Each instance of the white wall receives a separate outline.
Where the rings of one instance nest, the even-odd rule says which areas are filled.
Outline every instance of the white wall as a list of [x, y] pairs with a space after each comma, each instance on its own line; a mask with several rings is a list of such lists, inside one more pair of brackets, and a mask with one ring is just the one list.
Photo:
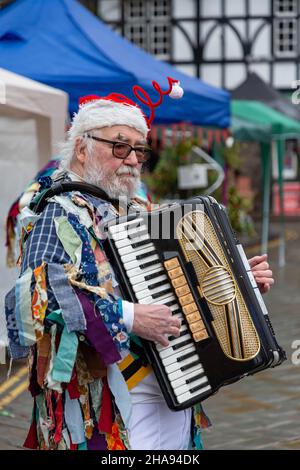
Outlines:
[[250, 0], [249, 5], [249, 13], [252, 15], [258, 15], [256, 16], [263, 15], [269, 15], [271, 14], [272, 0]]
[[[177, 61], [187, 61], [185, 60], [193, 61], [193, 51], [184, 33], [177, 27], [172, 28], [172, 35], [173, 51], [174, 59]], [[192, 43], [195, 43], [196, 29], [196, 24], [194, 23], [187, 22], [181, 21], [181, 27], [187, 32], [187, 36], [191, 38]]]

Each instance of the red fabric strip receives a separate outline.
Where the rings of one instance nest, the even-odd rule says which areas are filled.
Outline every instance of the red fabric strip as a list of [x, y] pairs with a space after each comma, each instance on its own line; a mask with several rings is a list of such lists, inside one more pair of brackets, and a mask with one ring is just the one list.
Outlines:
[[105, 376], [102, 380], [103, 384], [102, 396], [101, 411], [99, 419], [98, 426], [99, 432], [111, 433], [112, 431], [112, 426], [113, 422], [112, 417], [112, 408], [111, 397], [106, 377]]
[[34, 399], [33, 413], [32, 420], [29, 431], [23, 445], [24, 448], [33, 449], [38, 449], [38, 442], [36, 424], [36, 404]]
[[63, 414], [62, 394], [57, 393], [59, 392], [54, 392], [56, 400], [57, 400], [56, 404], [55, 415], [56, 423], [56, 427], [54, 437], [54, 441], [57, 445], [59, 443], [62, 437]]
[[68, 435], [70, 440], [70, 450], [73, 451], [77, 450], [78, 445], [73, 443], [71, 437], [71, 435], [68, 431]]
[[71, 381], [67, 384], [67, 388], [69, 395], [71, 399], [79, 399], [80, 397], [80, 393], [78, 387], [77, 374], [75, 368], [74, 368], [71, 379]]

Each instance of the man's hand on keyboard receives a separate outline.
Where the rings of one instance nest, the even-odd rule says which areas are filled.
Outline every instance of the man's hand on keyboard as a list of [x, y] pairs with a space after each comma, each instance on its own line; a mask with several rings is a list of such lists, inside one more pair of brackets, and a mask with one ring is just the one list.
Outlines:
[[166, 336], [173, 336], [178, 337], [180, 333], [181, 320], [172, 316], [171, 309], [164, 305], [150, 305], [134, 304], [134, 318], [132, 330], [133, 333], [143, 338], [160, 343], [163, 346], [168, 346], [169, 342]]

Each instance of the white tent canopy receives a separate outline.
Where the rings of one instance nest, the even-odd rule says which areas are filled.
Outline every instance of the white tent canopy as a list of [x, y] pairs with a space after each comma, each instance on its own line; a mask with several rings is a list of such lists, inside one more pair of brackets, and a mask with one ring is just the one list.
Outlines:
[[16, 119], [34, 119], [36, 124], [36, 134], [39, 153], [39, 162], [43, 166], [56, 151], [56, 143], [64, 139], [64, 131], [66, 122], [68, 105], [68, 95], [62, 91], [42, 84], [0, 68], [0, 114], [1, 118], [5, 116]]
[[57, 143], [64, 140], [68, 109], [68, 95], [64, 92], [34, 81], [0, 68], [0, 181], [1, 185], [0, 212], [0, 220], [2, 224], [0, 239], [1, 249], [0, 263], [0, 342], [3, 337], [3, 318], [1, 318], [1, 311], [3, 311], [3, 300], [5, 292], [11, 287], [16, 276], [15, 270], [7, 270], [6, 265], [5, 254], [4, 226], [8, 209], [14, 200], [22, 193], [33, 177], [57, 152]]

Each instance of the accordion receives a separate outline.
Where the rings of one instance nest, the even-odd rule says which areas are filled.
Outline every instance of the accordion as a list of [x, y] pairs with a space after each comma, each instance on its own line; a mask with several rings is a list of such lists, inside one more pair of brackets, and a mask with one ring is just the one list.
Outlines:
[[124, 299], [135, 303], [146, 304], [166, 304], [181, 321], [180, 337], [169, 337], [169, 345], [165, 347], [150, 341], [142, 340], [148, 359], [152, 366], [168, 406], [174, 410], [184, 409], [211, 396], [221, 387], [239, 380], [243, 377], [280, 364], [286, 358], [285, 353], [278, 344], [263, 300], [242, 247], [236, 238], [223, 207], [210, 197], [197, 197], [190, 200], [168, 205], [152, 212], [139, 212], [118, 218], [107, 223], [104, 227], [106, 234], [106, 249], [117, 276]]

